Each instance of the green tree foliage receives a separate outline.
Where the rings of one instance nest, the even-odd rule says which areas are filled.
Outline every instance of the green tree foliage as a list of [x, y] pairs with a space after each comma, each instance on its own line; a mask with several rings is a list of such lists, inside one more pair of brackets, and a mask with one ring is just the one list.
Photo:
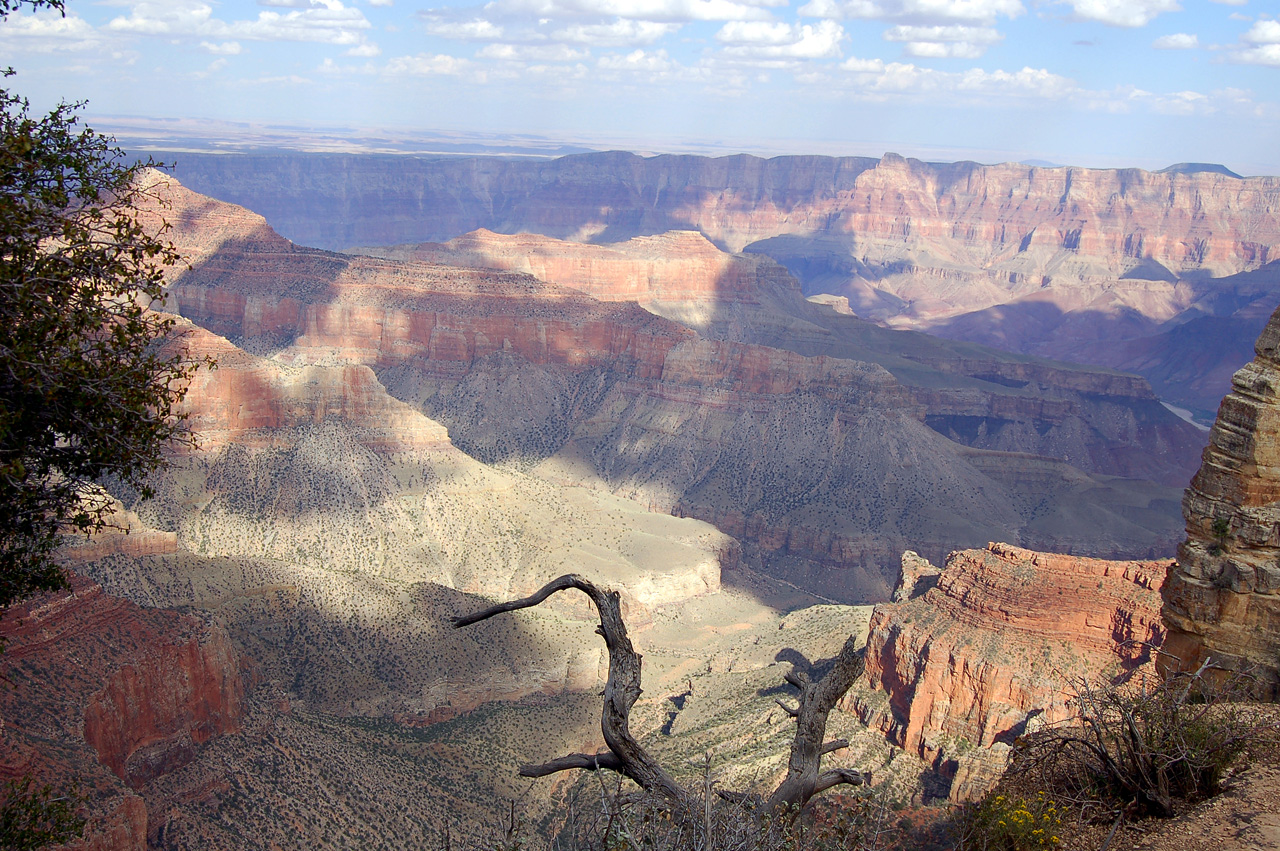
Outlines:
[[36, 787], [31, 775], [9, 781], [0, 788], [0, 848], [16, 851], [32, 851], [56, 844], [61, 844], [82, 836], [85, 821], [75, 812], [80, 802], [76, 796], [57, 796], [51, 786]]
[[[171, 246], [141, 226], [134, 210], [146, 191], [137, 180], [148, 164], [131, 164], [110, 139], [78, 125], [77, 104], [61, 104], [46, 115], [32, 117], [26, 99], [0, 88], [0, 609], [35, 592], [65, 587], [65, 576], [52, 558], [61, 534], [70, 529], [93, 533], [108, 523], [111, 503], [94, 482], [108, 476], [149, 496], [146, 475], [162, 464], [165, 444], [191, 438], [175, 408], [194, 366], [175, 339], [175, 319], [151, 310], [163, 300], [163, 267], [178, 260]], [[62, 7], [44, 0], [0, 0], [0, 18], [22, 5]]]

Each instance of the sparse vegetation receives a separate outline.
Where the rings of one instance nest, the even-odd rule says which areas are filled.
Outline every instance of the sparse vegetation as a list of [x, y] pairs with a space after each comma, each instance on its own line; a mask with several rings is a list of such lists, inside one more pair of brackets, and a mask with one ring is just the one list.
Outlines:
[[75, 793], [59, 794], [49, 785], [38, 786], [30, 774], [7, 782], [0, 789], [0, 847], [12, 851], [31, 851], [65, 843], [82, 836], [85, 821], [77, 812], [80, 802]]
[[1225, 771], [1249, 744], [1277, 725], [1261, 720], [1256, 708], [1246, 702], [1248, 681], [1238, 679], [1222, 687], [1206, 677], [1208, 663], [1197, 672], [1160, 679], [1153, 676], [1137, 677], [1128, 683], [1100, 685], [1079, 681], [1076, 686], [1079, 715], [1072, 721], [1043, 730], [1022, 740], [1014, 753], [1014, 772], [1037, 771], [1047, 784], [1078, 802], [1093, 803], [1105, 810], [1163, 817], [1174, 816], [1179, 801], [1198, 800], [1216, 793]]
[[1060, 836], [1062, 817], [1057, 802], [1041, 792], [1029, 798], [1016, 798], [1001, 794], [990, 794], [978, 803], [964, 806], [955, 818], [958, 836], [957, 851], [1037, 851], [1058, 847], [1062, 841]]

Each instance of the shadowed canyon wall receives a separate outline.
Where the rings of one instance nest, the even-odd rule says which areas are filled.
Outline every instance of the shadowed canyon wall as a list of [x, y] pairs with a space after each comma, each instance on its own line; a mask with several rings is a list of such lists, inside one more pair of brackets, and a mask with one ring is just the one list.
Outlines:
[[[1228, 378], [1249, 356], [1231, 340], [1255, 337], [1269, 313], [1277, 273], [1275, 246], [1280, 238], [1280, 181], [1272, 177], [1240, 178], [1210, 170], [1161, 172], [922, 162], [890, 154], [875, 158], [639, 156], [615, 152], [576, 155], [550, 161], [283, 154], [230, 156], [176, 154], [177, 176], [197, 190], [262, 212], [283, 234], [303, 244], [339, 248], [446, 240], [483, 227], [501, 233], [531, 232], [575, 241], [612, 242], [675, 230], [696, 230], [722, 248], [766, 253], [798, 275], [806, 292], [847, 296], [854, 311], [867, 318], [1023, 352], [1135, 370], [1151, 380], [1162, 396], [1207, 418], [1228, 386]], [[1194, 373], [1172, 349], [1191, 338], [1201, 341]]]
[[[380, 383], [391, 395], [447, 426], [453, 443], [483, 462], [513, 464], [559, 481], [604, 488], [657, 510], [705, 519], [744, 539], [769, 570], [839, 600], [885, 599], [900, 551], [911, 546], [937, 558], [957, 545], [1004, 537], [1042, 548], [1073, 548], [1100, 555], [1135, 555], [1171, 551], [1177, 531], [1174, 490], [1138, 478], [1181, 484], [1199, 439], [1194, 430], [1161, 408], [1140, 379], [1003, 355], [990, 349], [882, 329], [796, 299], [838, 328], [812, 327], [836, 341], [815, 356], [747, 341], [706, 337], [626, 301], [608, 302], [524, 274], [335, 254], [299, 248], [262, 229], [261, 220], [243, 210], [220, 243], [207, 224], [236, 217], [233, 211], [211, 212], [206, 199], [174, 186], [174, 221], [177, 247], [191, 243], [204, 259], [175, 277], [172, 304], [183, 316], [279, 369], [338, 368]], [[794, 283], [767, 260], [731, 257], [700, 241], [708, 278], [739, 267], [743, 301], [794, 296]], [[261, 403], [231, 407], [238, 417], [267, 416]], [[332, 413], [359, 401], [349, 395], [323, 402]], [[370, 427], [354, 407], [350, 421]]]

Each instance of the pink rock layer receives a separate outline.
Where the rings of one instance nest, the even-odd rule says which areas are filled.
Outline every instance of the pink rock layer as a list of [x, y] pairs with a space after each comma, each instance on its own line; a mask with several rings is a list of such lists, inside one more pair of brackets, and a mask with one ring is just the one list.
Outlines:
[[781, 265], [762, 255], [730, 254], [722, 251], [696, 231], [673, 231], [657, 235], [636, 237], [622, 243], [599, 245], [571, 242], [530, 233], [507, 235], [481, 229], [441, 244], [429, 243], [395, 249], [368, 249], [367, 254], [458, 266], [471, 266], [528, 273], [535, 277], [580, 290], [602, 301], [635, 301], [642, 304], [665, 301], [756, 303], [762, 294], [772, 291], [799, 291], [798, 283]]
[[846, 700], [868, 725], [883, 730], [891, 741], [950, 772], [959, 753], [1010, 743], [1029, 726], [1070, 718], [1073, 680], [1119, 676], [1149, 662], [1164, 637], [1158, 590], [1170, 565], [1163, 561], [1111, 561], [1035, 552], [994, 542], [983, 549], [951, 553], [934, 586], [904, 602], [877, 605], [872, 616], [866, 654], [867, 680], [872, 692], [854, 691]]

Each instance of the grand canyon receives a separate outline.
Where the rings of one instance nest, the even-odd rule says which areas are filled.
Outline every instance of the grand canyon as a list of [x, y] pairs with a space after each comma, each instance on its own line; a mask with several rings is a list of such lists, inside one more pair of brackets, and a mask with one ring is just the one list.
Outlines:
[[697, 778], [706, 762], [723, 788], [770, 786], [783, 772], [793, 721], [774, 701], [788, 667], [831, 660], [851, 634], [865, 644], [866, 671], [831, 714], [828, 731], [848, 743], [825, 762], [863, 772], [901, 803], [972, 800], [991, 788], [1018, 736], [1071, 715], [1069, 677], [1111, 678], [1212, 657], [1253, 668], [1272, 693], [1280, 676], [1275, 549], [1280, 182], [1188, 165], [1159, 172], [923, 162], [901, 158], [708, 158], [599, 153], [544, 160], [306, 155], [177, 155], [173, 174], [146, 173], [152, 203], [138, 214], [185, 258], [168, 269], [168, 302], [189, 353], [218, 361], [196, 373], [181, 407], [199, 442], [172, 454], [149, 499], [109, 482], [118, 528], [63, 547], [73, 589], [12, 608], [3, 619], [0, 774], [80, 783], [90, 817], [83, 849], [404, 848], [481, 841], [518, 800], [530, 834], [547, 840], [595, 793], [579, 778], [521, 782], [516, 766], [603, 746], [596, 714], [608, 662], [587, 603], [569, 598], [460, 631], [451, 620], [572, 571], [617, 590], [646, 668], [632, 728], [682, 778]]

